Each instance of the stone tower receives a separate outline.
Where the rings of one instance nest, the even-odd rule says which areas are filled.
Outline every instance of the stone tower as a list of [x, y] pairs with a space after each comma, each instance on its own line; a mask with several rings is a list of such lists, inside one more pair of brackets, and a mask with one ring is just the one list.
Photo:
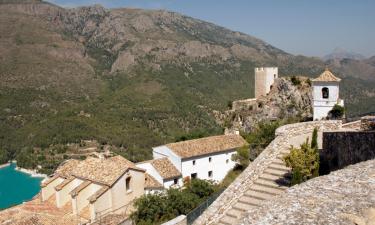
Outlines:
[[276, 67], [261, 67], [259, 68], [255, 68], [255, 98], [259, 98], [260, 96], [264, 96], [268, 94], [276, 78], [278, 78], [278, 68]]
[[339, 98], [339, 83], [341, 79], [334, 76], [327, 68], [320, 76], [312, 80], [313, 92], [313, 120], [319, 120], [323, 119], [327, 117], [330, 110], [337, 104], [344, 107], [344, 101]]

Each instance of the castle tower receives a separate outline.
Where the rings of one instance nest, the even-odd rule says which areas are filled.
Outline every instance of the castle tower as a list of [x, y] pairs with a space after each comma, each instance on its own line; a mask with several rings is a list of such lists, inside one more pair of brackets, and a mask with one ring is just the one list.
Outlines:
[[259, 98], [260, 96], [264, 96], [268, 94], [276, 78], [278, 78], [278, 68], [276, 67], [261, 67], [259, 68], [255, 68], [255, 98]]
[[313, 120], [319, 120], [323, 119], [327, 117], [330, 110], [337, 104], [344, 107], [344, 101], [339, 98], [339, 83], [341, 79], [334, 76], [327, 68], [319, 77], [312, 80], [313, 92]]

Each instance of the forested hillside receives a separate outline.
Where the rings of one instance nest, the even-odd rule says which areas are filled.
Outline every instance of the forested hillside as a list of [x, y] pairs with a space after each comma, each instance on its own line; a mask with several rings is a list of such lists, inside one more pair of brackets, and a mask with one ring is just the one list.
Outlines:
[[[0, 5], [0, 149], [4, 158], [14, 158], [25, 146], [24, 152], [32, 152], [31, 147], [47, 148], [51, 145], [78, 142], [83, 139], [95, 139], [104, 144], [108, 143], [122, 148], [123, 153], [135, 161], [150, 157], [150, 147], [188, 136], [198, 136], [221, 133], [224, 129], [218, 125], [211, 114], [213, 110], [225, 110], [228, 102], [237, 99], [253, 97], [254, 67], [267, 66], [278, 66], [280, 75], [303, 75], [313, 77], [319, 75], [326, 65], [320, 59], [291, 55], [254, 37], [172, 12], [135, 9], [105, 9], [99, 6], [66, 9], [39, 1], [3, 1]], [[355, 62], [349, 65], [329, 62], [330, 69], [339, 77], [343, 77], [341, 95], [346, 100], [349, 115], [375, 110], [375, 83], [374, 64], [366, 61], [368, 68], [357, 73], [352, 68], [364, 62]]]

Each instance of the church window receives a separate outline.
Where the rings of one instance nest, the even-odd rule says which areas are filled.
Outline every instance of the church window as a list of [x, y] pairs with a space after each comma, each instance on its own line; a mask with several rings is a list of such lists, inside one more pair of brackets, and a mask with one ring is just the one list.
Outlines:
[[322, 98], [327, 99], [329, 98], [329, 89], [327, 87], [323, 87], [325, 88], [322, 88]]

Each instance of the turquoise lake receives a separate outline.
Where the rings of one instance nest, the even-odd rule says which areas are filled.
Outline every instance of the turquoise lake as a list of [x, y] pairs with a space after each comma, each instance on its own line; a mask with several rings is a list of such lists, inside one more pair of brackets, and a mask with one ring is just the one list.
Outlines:
[[25, 201], [30, 200], [40, 191], [40, 184], [43, 178], [36, 177], [32, 177], [28, 174], [15, 170], [16, 164], [13, 163], [8, 166], [0, 169], [0, 209], [7, 208], [14, 205], [19, 204]]

